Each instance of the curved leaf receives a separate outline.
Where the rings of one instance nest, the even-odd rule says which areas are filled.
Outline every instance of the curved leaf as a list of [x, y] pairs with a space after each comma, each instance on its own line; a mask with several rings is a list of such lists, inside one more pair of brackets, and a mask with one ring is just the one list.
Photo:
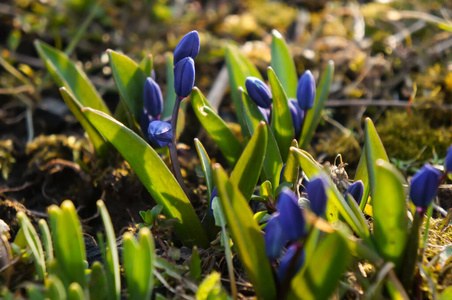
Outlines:
[[165, 91], [163, 110], [161, 118], [163, 120], [169, 117], [171, 117], [177, 96], [175, 92], [174, 83], [173, 60], [173, 54], [168, 51], [165, 55], [166, 78], [166, 93]]
[[329, 61], [327, 68], [324, 72], [322, 76], [319, 84], [316, 90], [316, 96], [313, 108], [308, 111], [305, 117], [304, 124], [301, 135], [300, 140], [300, 148], [305, 149], [310, 143], [313, 135], [319, 123], [322, 116], [322, 113], [329, 95], [330, 86], [333, 80], [334, 70], [334, 61]]
[[109, 110], [104, 102], [85, 73], [76, 65], [72, 62], [66, 54], [40, 41], [36, 40], [34, 43], [36, 49], [39, 55], [44, 62], [48, 70], [53, 77], [58, 86], [66, 88], [69, 92], [73, 94], [75, 98], [82, 106], [89, 107], [99, 110], [105, 113], [110, 114]]
[[354, 180], [356, 181], [360, 180], [363, 182], [364, 188], [362, 200], [359, 206], [360, 210], [363, 211], [367, 203], [369, 194], [369, 190], [370, 190], [368, 173], [367, 166], [366, 148], [364, 144], [361, 156], [359, 161]]
[[255, 131], [243, 152], [233, 170], [230, 177], [230, 181], [233, 185], [237, 186], [246, 200], [249, 201], [259, 178], [264, 160], [267, 141], [267, 128], [266, 123], [262, 122], [257, 126]]
[[397, 269], [401, 262], [407, 240], [407, 229], [408, 225], [407, 212], [405, 193], [403, 185], [404, 178], [397, 169], [389, 163], [379, 158], [376, 163], [375, 175], [379, 188], [375, 189], [375, 192], [372, 198], [373, 218], [373, 230], [377, 246], [379, 251], [386, 260], [394, 262]]
[[85, 107], [82, 111], [88, 119], [106, 139], [110, 141], [121, 154], [128, 162], [138, 177], [157, 203], [164, 206], [163, 211], [168, 218], [176, 218], [181, 221], [173, 226], [176, 233], [186, 246], [191, 247], [195, 245], [202, 247], [208, 246], [208, 241], [206, 235], [194, 210], [189, 200], [166, 165], [152, 147], [131, 130], [112, 118], [102, 113]]
[[213, 165], [214, 176], [220, 200], [234, 244], [247, 275], [254, 288], [259, 299], [276, 299], [276, 288], [270, 264], [266, 256], [264, 241], [263, 236], [258, 225], [254, 219], [253, 214], [246, 200], [240, 192], [237, 186], [231, 183], [226, 174], [219, 164]]
[[146, 55], [140, 63], [139, 68], [144, 72], [147, 77], [151, 77], [152, 76], [153, 66], [153, 58], [152, 54], [148, 54], [150, 55]]
[[272, 68], [267, 69], [268, 76], [272, 91], [273, 105], [271, 126], [280, 151], [283, 162], [287, 160], [287, 158], [294, 134], [294, 129], [291, 112], [289, 108], [288, 99], [281, 83]]
[[232, 97], [238, 121], [241, 127], [243, 136], [247, 136], [248, 132], [246, 129], [246, 126], [243, 114], [241, 102], [241, 97], [238, 90], [239, 87], [245, 87], [245, 81], [248, 76], [253, 76], [262, 79], [262, 77], [258, 70], [239, 50], [236, 46], [229, 45], [226, 49], [226, 63], [228, 70], [230, 84]]
[[283, 37], [277, 30], [273, 29], [272, 32], [271, 57], [271, 65], [280, 81], [283, 88], [286, 92], [289, 98], [296, 98], [296, 93], [298, 81], [296, 69], [294, 61], [292, 57], [289, 52], [287, 45]]
[[218, 146], [230, 165], [235, 165], [242, 151], [242, 147], [238, 139], [232, 131], [227, 125], [213, 110], [210, 105], [201, 92], [196, 86], [192, 91], [191, 98], [192, 107], [198, 119], [214, 141]]
[[141, 68], [132, 60], [128, 57], [124, 55], [109, 49], [107, 53], [109, 57], [113, 76], [120, 95], [135, 118], [138, 122], [143, 106], [143, 89], [145, 81], [147, 77]]

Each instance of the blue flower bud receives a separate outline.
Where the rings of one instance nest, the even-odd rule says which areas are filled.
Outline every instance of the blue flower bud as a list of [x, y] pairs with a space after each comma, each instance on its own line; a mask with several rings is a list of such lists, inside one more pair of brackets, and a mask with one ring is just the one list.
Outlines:
[[166, 146], [170, 143], [171, 143], [173, 138], [173, 134], [172, 129], [170, 124], [162, 121], [155, 120], [150, 123], [148, 129], [148, 137], [152, 146], [157, 148], [161, 148]]
[[281, 255], [282, 251], [284, 247], [287, 242], [287, 239], [282, 226], [280, 222], [280, 216], [278, 213], [274, 213], [271, 219], [267, 223], [265, 230], [265, 235], [264, 237], [267, 257], [272, 260], [278, 259]]
[[181, 60], [186, 57], [190, 57], [194, 60], [196, 58], [199, 52], [200, 48], [200, 40], [199, 35], [197, 31], [192, 31], [188, 33], [180, 40], [174, 51], [173, 65], [174, 64], [175, 65]]
[[327, 197], [326, 190], [328, 183], [323, 177], [317, 177], [308, 183], [306, 188], [308, 196], [311, 206], [311, 210], [318, 216], [323, 216], [326, 210], [327, 201]]
[[364, 186], [362, 181], [361, 180], [357, 180], [346, 189], [345, 195], [350, 194], [354, 199], [357, 203], [358, 205], [361, 203], [364, 191]]
[[452, 173], [452, 146], [450, 146], [447, 151], [447, 152], [445, 160], [445, 169], [446, 173]]
[[307, 69], [300, 78], [298, 83], [297, 90], [297, 98], [299, 107], [303, 110], [307, 110], [313, 107], [316, 93], [316, 86], [314, 77], [311, 72]]
[[246, 78], [245, 84], [247, 92], [251, 99], [260, 107], [265, 108], [269, 108], [272, 102], [272, 95], [270, 90], [264, 82], [258, 78], [250, 76]]
[[266, 123], [268, 123], [270, 118], [270, 113], [271, 113], [269, 108], [263, 108], [258, 106], [258, 108], [260, 111]]
[[140, 128], [144, 136], [147, 137], [147, 132], [150, 122], [152, 122], [154, 119], [148, 112], [146, 108], [143, 108], [140, 115]]
[[410, 195], [411, 199], [415, 206], [424, 208], [428, 207], [433, 200], [436, 196], [440, 184], [441, 178], [441, 174], [439, 171], [429, 164], [425, 164], [412, 178], [410, 188]]
[[215, 185], [211, 193], [209, 204], [209, 208], [208, 215], [211, 216], [213, 215], [212, 202], [216, 196], [217, 198], [218, 196], [217, 188]]
[[194, 85], [195, 77], [195, 68], [193, 59], [190, 57], [185, 57], [176, 64], [174, 68], [174, 85], [176, 94], [180, 97], [183, 98], [187, 97], [191, 92]]
[[285, 233], [289, 241], [295, 241], [305, 236], [305, 221], [301, 210], [298, 205], [298, 201], [297, 197], [293, 191], [286, 187], [284, 187], [278, 197], [277, 204], [277, 209], [280, 215], [280, 222]]
[[295, 267], [294, 272], [292, 276], [298, 273], [298, 272], [302, 267], [305, 261], [305, 251], [304, 249], [300, 249], [301, 253], [300, 253], [296, 262], [293, 262], [294, 257], [297, 251], [297, 245], [293, 244], [287, 248], [287, 249], [284, 255], [281, 260], [279, 265], [277, 274], [278, 280], [281, 284], [285, 279], [287, 280], [291, 280], [289, 279], [291, 278], [285, 278], [290, 265], [294, 263], [296, 264]]
[[289, 108], [291, 113], [295, 134], [296, 139], [300, 136], [304, 117], [304, 112], [299, 106], [296, 99], [290, 99], [289, 102]]
[[162, 113], [163, 109], [163, 99], [160, 87], [151, 77], [148, 77], [145, 82], [143, 92], [143, 100], [145, 109], [147, 110], [149, 114], [156, 118]]

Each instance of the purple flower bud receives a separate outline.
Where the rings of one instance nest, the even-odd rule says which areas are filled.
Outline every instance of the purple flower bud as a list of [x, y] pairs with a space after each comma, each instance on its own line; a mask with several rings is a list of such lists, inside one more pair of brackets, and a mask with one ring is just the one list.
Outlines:
[[350, 194], [354, 199], [357, 203], [358, 205], [361, 203], [364, 191], [364, 186], [362, 181], [361, 180], [357, 180], [346, 189], [345, 195]]
[[410, 188], [410, 197], [415, 206], [424, 208], [428, 207], [433, 200], [436, 196], [440, 184], [441, 178], [441, 174], [439, 171], [429, 164], [425, 164], [412, 178]]
[[305, 221], [301, 210], [298, 205], [298, 201], [297, 197], [293, 191], [286, 187], [284, 187], [278, 197], [277, 208], [279, 212], [280, 216], [280, 222], [285, 233], [289, 241], [295, 241], [305, 236]]
[[313, 107], [316, 93], [316, 87], [315, 80], [311, 72], [307, 69], [300, 78], [298, 83], [297, 90], [297, 98], [299, 107], [303, 110], [307, 110]]
[[269, 108], [272, 102], [272, 95], [270, 90], [264, 82], [258, 78], [250, 76], [246, 78], [245, 84], [247, 92], [251, 99], [260, 107], [265, 108]]
[[294, 264], [293, 263], [297, 264], [295, 266], [294, 273], [291, 275], [293, 276], [298, 273], [298, 272], [302, 267], [304, 263], [305, 259], [305, 251], [304, 249], [300, 249], [300, 253], [296, 262], [292, 262], [297, 251], [297, 245], [293, 244], [287, 248], [287, 249], [284, 255], [281, 260], [279, 265], [277, 274], [278, 280], [281, 284], [285, 279], [290, 280], [291, 278], [285, 278], [287, 274], [290, 265]]
[[447, 151], [447, 152], [445, 160], [445, 169], [446, 173], [452, 173], [452, 146], [450, 146]]
[[195, 68], [193, 59], [190, 57], [185, 57], [176, 64], [174, 68], [174, 85], [176, 94], [180, 97], [183, 98], [187, 97], [191, 92], [194, 85], [195, 77]]
[[266, 123], [267, 122], [268, 124], [270, 117], [270, 108], [263, 108], [258, 106], [258, 108], [260, 111]]
[[151, 145], [157, 148], [161, 148], [166, 146], [170, 143], [172, 142], [173, 134], [172, 129], [170, 124], [162, 121], [155, 120], [150, 123], [148, 129], [148, 137], [150, 141]]
[[299, 106], [296, 99], [290, 99], [289, 102], [289, 108], [291, 113], [295, 134], [296, 139], [300, 136], [304, 117], [304, 112]]
[[146, 80], [144, 85], [143, 96], [144, 105], [149, 114], [156, 118], [162, 113], [163, 109], [163, 99], [160, 87], [150, 76]]
[[180, 40], [174, 51], [173, 65], [174, 64], [175, 65], [181, 60], [186, 57], [190, 57], [194, 60], [196, 58], [199, 52], [200, 48], [200, 40], [199, 35], [197, 31], [192, 31], [188, 33]]
[[328, 183], [323, 177], [317, 177], [308, 183], [306, 188], [309, 200], [311, 204], [311, 210], [318, 216], [323, 216], [326, 210], [327, 201], [327, 197], [326, 190]]
[[280, 222], [280, 217], [279, 213], [275, 213], [272, 217], [267, 223], [265, 230], [265, 240], [266, 254], [269, 259], [274, 260], [279, 258], [286, 243], [287, 243], [287, 239], [282, 226]]
[[216, 196], [217, 198], [218, 196], [217, 188], [215, 185], [211, 193], [209, 204], [209, 209], [208, 213], [210, 217], [211, 216], [213, 215], [212, 202]]
[[154, 119], [148, 112], [146, 108], [143, 108], [140, 115], [140, 128], [144, 136], [147, 137], [147, 132], [149, 125]]

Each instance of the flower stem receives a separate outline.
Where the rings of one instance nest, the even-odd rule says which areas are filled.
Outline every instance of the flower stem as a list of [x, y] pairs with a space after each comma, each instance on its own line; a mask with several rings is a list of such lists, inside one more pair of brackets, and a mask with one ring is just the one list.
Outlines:
[[173, 172], [176, 179], [183, 190], [188, 197], [188, 195], [187, 190], [182, 176], [180, 167], [177, 154], [176, 140], [177, 130], [177, 120], [180, 106], [180, 102], [183, 100], [179, 97], [177, 97], [175, 103], [172, 115], [171, 123], [171, 127], [173, 131], [173, 136], [171, 144], [169, 144], [169, 148], [171, 161], [173, 168]]

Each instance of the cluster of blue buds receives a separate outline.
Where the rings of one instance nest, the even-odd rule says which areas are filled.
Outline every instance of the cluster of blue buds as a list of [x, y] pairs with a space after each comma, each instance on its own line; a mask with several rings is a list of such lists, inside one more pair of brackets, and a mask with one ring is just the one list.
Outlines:
[[[266, 254], [269, 259], [274, 262], [281, 257], [280, 263], [277, 272], [277, 276], [280, 283], [284, 280], [291, 280], [286, 276], [290, 265], [295, 263], [295, 273], [293, 275], [300, 270], [304, 262], [304, 250], [301, 245], [300, 240], [306, 237], [306, 230], [304, 217], [298, 203], [298, 199], [294, 192], [285, 186], [279, 195], [277, 203], [277, 210], [268, 222], [265, 231], [265, 238]], [[299, 252], [295, 262], [294, 261], [296, 252]], [[286, 245], [288, 246], [284, 254], [283, 251]]]
[[195, 79], [195, 69], [194, 60], [199, 53], [200, 45], [200, 40], [199, 35], [197, 31], [191, 31], [182, 38], [176, 47], [174, 51], [174, 56], [173, 60], [174, 66], [174, 83], [175, 91], [180, 100], [188, 96], [191, 92], [193, 88]]
[[410, 188], [410, 197], [415, 206], [422, 210], [425, 210], [435, 198], [440, 184], [442, 179], [442, 175], [440, 171], [439, 171], [429, 164], [425, 164], [412, 178]]

